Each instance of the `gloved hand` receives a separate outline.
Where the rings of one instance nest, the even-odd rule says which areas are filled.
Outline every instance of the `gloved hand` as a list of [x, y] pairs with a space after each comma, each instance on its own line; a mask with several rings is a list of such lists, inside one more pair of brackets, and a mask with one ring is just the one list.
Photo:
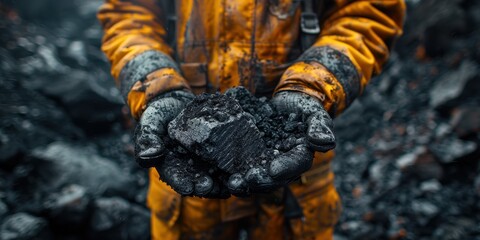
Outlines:
[[[273, 105], [278, 109], [276, 110], [287, 114], [292, 113], [300, 114], [303, 118], [307, 125], [306, 140], [306, 144], [298, 146], [292, 150], [297, 154], [307, 151], [307, 147], [315, 151], [326, 152], [335, 148], [336, 144], [333, 129], [333, 121], [319, 100], [307, 94], [290, 91], [284, 91], [276, 94], [272, 101]], [[307, 154], [303, 154], [305, 157], [302, 158], [293, 156], [281, 156], [273, 161], [270, 166], [269, 172], [272, 178], [279, 179], [297, 176], [309, 169], [311, 166], [313, 158], [306, 158]]]
[[195, 177], [183, 174], [185, 168], [189, 167], [186, 163], [180, 161], [169, 155], [165, 143], [163, 139], [167, 136], [167, 127], [169, 122], [173, 120], [194, 97], [192, 93], [181, 90], [177, 90], [159, 96], [150, 102], [141, 117], [134, 136], [135, 150], [135, 158], [139, 165], [146, 168], [152, 167], [156, 167], [162, 179], [176, 191], [183, 195], [187, 195], [208, 196], [212, 194], [219, 194], [216, 185], [208, 174], [201, 170]]
[[166, 93], [150, 101], [142, 115], [135, 131], [134, 139], [135, 147], [135, 156], [138, 163], [141, 167], [148, 168], [158, 165], [165, 153], [165, 143], [163, 142], [163, 138], [168, 135], [167, 130], [168, 123], [176, 117], [183, 109], [187, 103], [191, 101], [194, 97], [192, 93], [181, 90]]
[[333, 121], [320, 102], [315, 98], [303, 93], [290, 91], [284, 91], [275, 95], [271, 102], [276, 107], [277, 111], [287, 115], [293, 113], [301, 115], [308, 126], [305, 139], [301, 141], [291, 150], [275, 157], [268, 167], [268, 169], [263, 169], [259, 167], [254, 167], [247, 171], [246, 175], [238, 174], [233, 174], [229, 179], [228, 186], [231, 192], [238, 196], [246, 195], [251, 192], [262, 192], [272, 190], [285, 185], [289, 183], [297, 178], [311, 167], [315, 151], [327, 152], [335, 147], [335, 137], [333, 131]]

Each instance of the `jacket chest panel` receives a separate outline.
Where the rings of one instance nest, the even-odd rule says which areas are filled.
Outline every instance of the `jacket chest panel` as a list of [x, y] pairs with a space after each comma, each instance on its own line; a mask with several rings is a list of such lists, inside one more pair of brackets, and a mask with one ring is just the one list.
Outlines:
[[177, 25], [177, 52], [183, 71], [196, 72], [186, 74], [199, 78], [198, 69], [190, 70], [191, 66], [200, 66], [201, 70], [205, 76], [205, 80], [212, 89], [222, 91], [235, 86], [243, 85], [252, 90], [261, 89], [272, 91], [281, 75], [281, 69], [285, 68], [291, 58], [292, 49], [296, 49], [295, 45], [298, 38], [300, 7], [292, 1], [282, 0], [213, 1], [200, 0], [196, 1], [183, 1], [187, 3], [181, 5]]

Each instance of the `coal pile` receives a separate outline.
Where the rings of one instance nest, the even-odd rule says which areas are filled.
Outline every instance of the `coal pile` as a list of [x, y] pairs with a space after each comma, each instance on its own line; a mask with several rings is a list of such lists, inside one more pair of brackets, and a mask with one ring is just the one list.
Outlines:
[[336, 129], [338, 142], [334, 167], [336, 183], [344, 204], [343, 215], [336, 229], [337, 239], [480, 239], [480, 196], [478, 191], [480, 170], [479, 92], [480, 86], [480, 39], [479, 20], [480, 4], [476, 1], [425, 0], [421, 1], [409, 1], [405, 33], [397, 43], [395, 50], [382, 74], [373, 80], [364, 93], [336, 122]]
[[203, 171], [214, 177], [214, 181], [223, 183], [222, 188], [226, 189], [226, 182], [231, 175], [237, 173], [244, 174], [253, 167], [259, 167], [266, 170], [275, 156], [287, 152], [303, 141], [306, 128], [301, 117], [295, 114], [285, 115], [276, 111], [266, 98], [257, 98], [242, 86], [228, 90], [225, 94], [204, 94], [196, 97], [168, 126], [169, 137], [165, 140], [170, 151], [167, 156], [163, 167], [167, 168], [171, 165], [178, 165], [185, 171], [177, 173], [192, 180]]
[[101, 2], [96, 0], [67, 2], [47, 0], [33, 1], [0, 1], [0, 239], [149, 239], [150, 214], [145, 205], [145, 196], [148, 184], [146, 171], [138, 167], [133, 159], [133, 148], [130, 135], [130, 119], [124, 117], [122, 111], [123, 103], [109, 72], [109, 65], [99, 48], [102, 31], [96, 20], [96, 11]]

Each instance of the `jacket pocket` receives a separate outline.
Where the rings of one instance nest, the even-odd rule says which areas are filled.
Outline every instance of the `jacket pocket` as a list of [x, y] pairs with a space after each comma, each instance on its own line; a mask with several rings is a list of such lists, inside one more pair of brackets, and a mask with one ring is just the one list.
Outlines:
[[148, 192], [147, 200], [147, 204], [150, 209], [157, 219], [166, 223], [169, 227], [173, 227], [177, 221], [180, 215], [181, 201], [181, 196], [172, 189], [165, 183], [159, 180], [159, 175], [155, 169], [151, 168], [150, 171], [150, 184]]
[[303, 196], [298, 199], [303, 211], [304, 219], [295, 219], [291, 221], [292, 230], [295, 236], [315, 236], [327, 231], [332, 230], [338, 221], [342, 211], [341, 200], [332, 183], [330, 186], [324, 186], [329, 189], [318, 189], [319, 194], [317, 194], [313, 191], [307, 195]]

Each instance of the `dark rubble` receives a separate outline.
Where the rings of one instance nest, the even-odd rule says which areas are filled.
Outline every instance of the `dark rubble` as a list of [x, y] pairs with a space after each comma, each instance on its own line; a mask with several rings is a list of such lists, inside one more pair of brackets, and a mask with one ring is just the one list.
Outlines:
[[34, 3], [29, 1], [0, 1], [0, 195], [0, 239], [149, 239], [150, 214], [144, 203], [148, 182], [147, 172], [132, 161], [133, 148], [130, 135], [133, 122], [123, 110], [123, 102], [109, 72], [109, 65], [100, 49], [101, 29], [96, 20], [96, 12], [102, 1], [65, 1], [42, 0]]
[[426, 0], [422, 1], [408, 1], [408, 16], [403, 37], [397, 42], [396, 49], [382, 74], [373, 80], [364, 93], [336, 122], [336, 129], [339, 139], [334, 167], [336, 183], [344, 204], [344, 212], [336, 230], [337, 239], [480, 239], [480, 197], [478, 189], [480, 150], [479, 112], [480, 108], [480, 39], [479, 20], [480, 4], [475, 1], [464, 1]]
[[[0, 2], [0, 155], [0, 239], [51, 239], [149, 239], [149, 213], [145, 206], [145, 197], [148, 181], [146, 171], [135, 165], [130, 135], [133, 125], [110, 76], [108, 63], [99, 49], [102, 32], [95, 18], [96, 9], [102, 1], [8, 0]], [[397, 43], [393, 54], [383, 73], [372, 81], [363, 94], [336, 122], [338, 145], [334, 168], [337, 186], [343, 200], [344, 210], [335, 234], [336, 239], [480, 239], [480, 106], [480, 28], [480, 2], [472, 0], [408, 0], [408, 15], [404, 35]], [[105, 184], [93, 185], [86, 175], [97, 178], [107, 177]], [[103, 168], [86, 166], [99, 163]]]

